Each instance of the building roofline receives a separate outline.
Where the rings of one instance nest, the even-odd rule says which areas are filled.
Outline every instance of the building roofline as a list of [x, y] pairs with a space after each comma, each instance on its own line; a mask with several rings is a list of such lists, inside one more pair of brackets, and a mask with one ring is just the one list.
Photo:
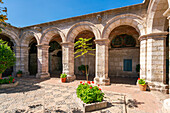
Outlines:
[[57, 20], [53, 21], [46, 22], [38, 24], [25, 26], [26, 27], [14, 27], [17, 28], [21, 28], [21, 29], [33, 27], [38, 26], [49, 24], [56, 22], [64, 21], [70, 19], [74, 19], [78, 18], [92, 15], [97, 14], [95, 15], [107, 12], [116, 10], [124, 8], [133, 7], [134, 7], [142, 5], [148, 4], [150, 0], [144, 0], [143, 3], [136, 4], [122, 7], [111, 9], [103, 11], [95, 12], [96, 13], [91, 13], [83, 15], [76, 16], [62, 19]]

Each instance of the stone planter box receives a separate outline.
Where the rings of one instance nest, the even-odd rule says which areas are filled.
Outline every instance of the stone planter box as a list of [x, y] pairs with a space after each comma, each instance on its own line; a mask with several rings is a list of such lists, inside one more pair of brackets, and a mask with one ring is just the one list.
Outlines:
[[80, 108], [81, 106], [81, 110], [83, 110], [83, 112], [88, 112], [97, 110], [105, 108], [108, 106], [108, 102], [104, 100], [105, 101], [93, 103], [89, 104], [87, 104], [80, 100], [82, 99], [78, 98], [76, 94], [73, 95], [75, 101], [76, 101]]
[[17, 80], [16, 82], [8, 84], [2, 84], [0, 85], [0, 89], [10, 88], [13, 87], [17, 86], [19, 82]]

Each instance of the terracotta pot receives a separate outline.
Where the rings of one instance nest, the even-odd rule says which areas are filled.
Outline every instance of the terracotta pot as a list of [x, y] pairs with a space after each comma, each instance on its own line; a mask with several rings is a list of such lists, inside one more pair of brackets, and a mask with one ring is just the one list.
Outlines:
[[17, 74], [17, 77], [21, 77], [23, 75], [21, 74]]
[[83, 75], [85, 72], [83, 69], [82, 71]]
[[62, 83], [63, 82], [67, 82], [66, 81], [67, 78], [61, 78]]
[[147, 85], [146, 84], [144, 85], [139, 84], [139, 87], [141, 91], [146, 91]]

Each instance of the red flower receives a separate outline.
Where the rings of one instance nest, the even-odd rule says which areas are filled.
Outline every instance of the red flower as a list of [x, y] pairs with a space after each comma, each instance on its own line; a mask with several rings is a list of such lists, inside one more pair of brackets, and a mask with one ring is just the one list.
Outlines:
[[89, 88], [92, 89], [92, 87]]
[[101, 90], [101, 88], [98, 89]]
[[10, 74], [10, 76], [11, 76], [11, 75]]
[[89, 81], [86, 83], [91, 84], [91, 82]]
[[14, 81], [16, 79], [13, 79], [13, 83]]
[[80, 84], [82, 84], [82, 81], [80, 81]]
[[83, 84], [84, 86], [84, 83]]
[[140, 80], [140, 78], [137, 79]]
[[9, 82], [10, 84], [10, 81]]
[[0, 79], [2, 79], [1, 77]]
[[91, 82], [94, 84], [94, 81]]
[[100, 86], [99, 83], [98, 86]]

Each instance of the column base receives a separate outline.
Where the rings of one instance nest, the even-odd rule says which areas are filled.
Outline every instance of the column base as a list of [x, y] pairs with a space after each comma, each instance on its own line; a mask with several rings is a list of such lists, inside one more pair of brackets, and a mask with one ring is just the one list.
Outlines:
[[158, 82], [146, 81], [147, 82], [149, 87], [151, 91], [159, 91], [163, 93], [164, 94], [168, 94], [169, 92], [169, 86], [166, 84], [160, 83]]
[[37, 73], [36, 76], [36, 78], [42, 79], [46, 78], [50, 78], [50, 74], [48, 73]]
[[110, 85], [110, 78], [101, 78], [95, 77], [94, 80], [95, 83], [101, 85]]
[[164, 99], [163, 105], [166, 110], [170, 112], [170, 98], [165, 100]]
[[74, 75], [67, 75], [67, 82], [70, 82], [75, 80], [76, 78], [76, 76]]

